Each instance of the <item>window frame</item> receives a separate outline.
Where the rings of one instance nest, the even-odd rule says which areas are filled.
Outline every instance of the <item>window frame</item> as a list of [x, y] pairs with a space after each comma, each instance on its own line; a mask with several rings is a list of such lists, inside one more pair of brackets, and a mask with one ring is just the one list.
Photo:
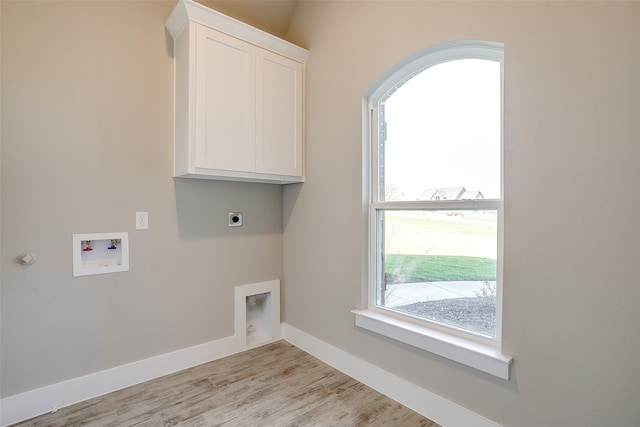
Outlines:
[[[366, 310], [354, 310], [356, 317], [356, 325], [490, 373], [508, 380], [511, 357], [501, 354], [502, 323], [504, 192], [504, 47], [502, 43], [471, 40], [461, 40], [437, 45], [420, 51], [397, 64], [373, 84], [363, 99], [363, 120], [364, 146], [363, 167], [366, 172], [363, 180], [367, 228], [367, 257], [363, 285], [366, 290], [363, 300]], [[500, 199], [466, 200], [385, 201], [379, 195], [384, 195], [384, 185], [379, 178], [380, 149], [379, 137], [383, 131], [379, 122], [379, 107], [381, 100], [386, 99], [399, 87], [424, 70], [435, 65], [461, 59], [482, 59], [495, 61], [500, 64], [501, 91], [500, 185]], [[442, 210], [497, 209], [496, 331], [495, 339], [466, 330], [405, 314], [377, 305], [377, 280], [381, 270], [380, 261], [381, 242], [378, 215], [385, 210]], [[481, 355], [476, 361], [469, 352]]]

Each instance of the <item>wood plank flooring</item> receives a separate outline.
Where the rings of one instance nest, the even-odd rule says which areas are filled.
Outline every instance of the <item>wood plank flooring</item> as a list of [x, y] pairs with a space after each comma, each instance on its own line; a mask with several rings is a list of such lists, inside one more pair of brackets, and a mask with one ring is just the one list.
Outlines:
[[141, 426], [150, 427], [181, 426], [202, 427], [225, 426], [270, 426], [277, 427], [300, 426], [409, 426], [439, 427], [439, 425], [336, 370], [283, 340], [270, 344], [79, 403], [16, 425], [28, 427], [53, 426]]

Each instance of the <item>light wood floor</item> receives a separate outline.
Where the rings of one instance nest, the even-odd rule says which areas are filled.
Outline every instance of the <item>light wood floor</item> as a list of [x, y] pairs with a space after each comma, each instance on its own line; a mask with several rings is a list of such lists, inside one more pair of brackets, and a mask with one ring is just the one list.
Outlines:
[[437, 424], [334, 369], [285, 341], [279, 341], [267, 345], [92, 399], [16, 425], [21, 426], [194, 426], [274, 426], [397, 426], [408, 427], [412, 426], [439, 427]]

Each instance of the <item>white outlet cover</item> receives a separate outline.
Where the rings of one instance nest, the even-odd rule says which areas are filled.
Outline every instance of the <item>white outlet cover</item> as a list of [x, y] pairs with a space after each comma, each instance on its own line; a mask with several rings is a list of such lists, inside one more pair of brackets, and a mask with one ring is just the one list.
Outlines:
[[148, 216], [148, 212], [136, 212], [136, 229], [139, 230], [145, 230], [149, 228]]

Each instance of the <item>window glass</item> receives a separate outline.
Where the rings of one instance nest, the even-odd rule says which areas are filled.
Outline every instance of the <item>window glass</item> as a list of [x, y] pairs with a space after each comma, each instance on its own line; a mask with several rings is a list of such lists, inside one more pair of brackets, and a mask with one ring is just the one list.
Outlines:
[[497, 213], [495, 209], [477, 210], [386, 210], [379, 212], [378, 218], [382, 239], [380, 283], [376, 297], [378, 305], [405, 314], [424, 318], [491, 337], [496, 337], [496, 295]]
[[[386, 140], [382, 146], [384, 162], [380, 177], [384, 194], [380, 195], [382, 200], [439, 200], [464, 197], [500, 199], [501, 78], [500, 63], [496, 61], [476, 59], [463, 59], [450, 61], [431, 66], [408, 80], [381, 102], [380, 115], [386, 129], [383, 135]], [[458, 194], [463, 188], [467, 194]], [[452, 189], [444, 192], [437, 189]]]
[[486, 341], [499, 341], [501, 326], [501, 247], [503, 202], [502, 195], [502, 45], [485, 42], [453, 42], [443, 49], [433, 48], [393, 71], [370, 97], [372, 125], [371, 232], [370, 308], [424, 324], [437, 324], [449, 331], [474, 336]]

